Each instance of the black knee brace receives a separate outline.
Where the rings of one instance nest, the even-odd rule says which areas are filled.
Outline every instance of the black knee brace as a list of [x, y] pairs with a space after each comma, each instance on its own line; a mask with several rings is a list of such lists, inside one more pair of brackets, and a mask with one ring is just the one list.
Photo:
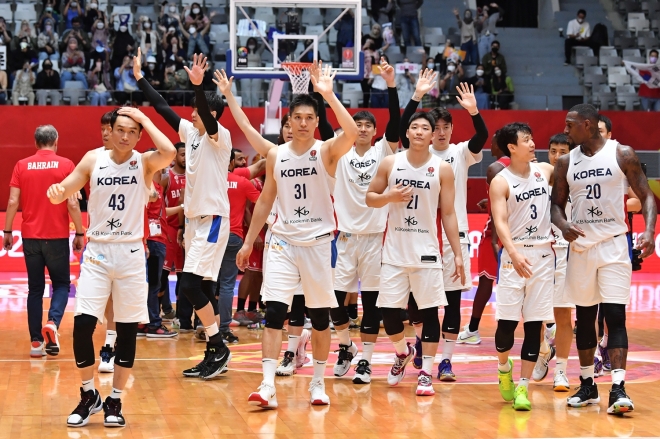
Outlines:
[[73, 342], [74, 356], [78, 368], [83, 368], [93, 366], [95, 362], [95, 354], [93, 342], [93, 334], [98, 320], [96, 317], [86, 314], [82, 314], [74, 317]]
[[610, 349], [619, 348], [628, 349], [628, 341], [626, 325], [626, 316], [625, 305], [621, 304], [603, 303], [601, 305], [608, 328], [608, 340], [607, 347]]
[[289, 314], [288, 313], [289, 326], [296, 327], [300, 327], [304, 326], [305, 320], [305, 300], [304, 295], [294, 295], [294, 296]]
[[330, 308], [308, 308], [308, 311], [312, 325], [313, 329], [317, 331], [323, 331], [329, 328], [329, 324]]
[[578, 350], [589, 350], [595, 348], [597, 344], [596, 322], [598, 310], [598, 305], [594, 305], [588, 307], [576, 306], [576, 318], [577, 322], [576, 335], [576, 345]]
[[266, 309], [265, 318], [266, 321], [265, 326], [267, 328], [279, 330], [283, 328], [285, 320], [287, 315], [288, 305], [281, 302], [269, 301]]
[[598, 315], [597, 320], [598, 318], [598, 338], [600, 338], [604, 336], [604, 324], [605, 326], [604, 319], [604, 315], [603, 304], [599, 305]]
[[115, 352], [115, 365], [125, 368], [132, 368], [134, 363], [136, 351], [136, 340], [138, 323], [118, 323], [116, 325], [117, 338]]
[[361, 294], [363, 313], [360, 331], [366, 334], [378, 334], [382, 317], [380, 310], [376, 305], [378, 295], [378, 291], [362, 291]]
[[418, 325], [422, 323], [422, 316], [419, 310], [416, 302], [412, 293], [410, 295], [409, 293], [408, 310], [409, 320], [414, 326]]
[[444, 314], [442, 326], [442, 332], [445, 333], [458, 334], [460, 330], [461, 314], [460, 316], [461, 290], [445, 291], [448, 305], [444, 307]]
[[383, 321], [385, 330], [388, 335], [393, 335], [401, 333], [404, 331], [404, 327], [403, 323], [401, 319], [401, 308], [380, 308], [383, 316]]
[[209, 302], [212, 305], [215, 315], [219, 315], [218, 301], [216, 297], [216, 290], [217, 282], [210, 280], [202, 280], [201, 284], [201, 288], [202, 292], [207, 298]]
[[335, 326], [340, 326], [349, 323], [349, 317], [347, 308], [345, 306], [345, 300], [348, 292], [339, 291], [335, 290], [335, 293], [338, 304], [338, 308], [330, 308], [330, 315]]
[[[514, 344], [514, 336], [518, 321], [504, 320], [499, 320], [497, 326], [495, 337], [495, 344], [497, 352], [505, 352], [510, 351]], [[540, 340], [540, 331], [537, 336]]]
[[430, 343], [438, 343], [440, 339], [440, 326], [438, 314], [438, 307], [433, 307], [420, 310], [419, 311], [422, 317], [423, 326], [422, 331], [422, 341]]
[[524, 338], [521, 350], [521, 360], [527, 361], [536, 362], [538, 358], [540, 349], [540, 335], [543, 322], [541, 321], [524, 322]]
[[184, 272], [182, 275], [180, 283], [180, 290], [186, 297], [193, 306], [195, 310], [201, 309], [209, 303], [209, 299], [206, 294], [202, 290], [202, 285], [203, 277], [192, 273]]

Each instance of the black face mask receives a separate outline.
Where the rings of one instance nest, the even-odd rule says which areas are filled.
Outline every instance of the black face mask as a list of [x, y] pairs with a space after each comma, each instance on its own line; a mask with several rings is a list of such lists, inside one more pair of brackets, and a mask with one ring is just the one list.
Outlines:
[[499, 47], [492, 47], [491, 50], [494, 54], [497, 54], [499, 51]]
[[44, 64], [43, 67], [43, 69], [47, 71], [52, 69], [52, 65]]

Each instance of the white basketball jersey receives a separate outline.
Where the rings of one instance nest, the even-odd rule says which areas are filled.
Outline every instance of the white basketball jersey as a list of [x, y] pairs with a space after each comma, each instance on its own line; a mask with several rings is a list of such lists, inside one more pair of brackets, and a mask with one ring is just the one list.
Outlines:
[[332, 240], [336, 226], [331, 195], [332, 178], [325, 169], [321, 155], [321, 149], [322, 141], [317, 140], [315, 144], [306, 152], [300, 156], [295, 155], [290, 148], [290, 142], [278, 146], [274, 174], [277, 185], [277, 217], [272, 227], [272, 233], [293, 245], [306, 246], [318, 245]]
[[589, 248], [598, 243], [628, 231], [626, 212], [626, 201], [628, 186], [628, 180], [618, 164], [616, 156], [618, 142], [608, 139], [602, 149], [592, 157], [588, 157], [581, 152], [581, 148], [577, 147], [570, 152], [570, 161], [567, 173], [567, 177], [572, 203], [571, 221], [582, 229], [585, 233], [586, 237], [579, 237], [575, 242], [582, 247]]
[[122, 164], [117, 164], [111, 160], [109, 150], [97, 150], [97, 159], [90, 180], [90, 194], [88, 202], [88, 209], [90, 225], [87, 231], [87, 236], [90, 241], [99, 242], [128, 242], [139, 241], [143, 239], [146, 208], [149, 197], [149, 190], [145, 183], [141, 154], [134, 150], [131, 158]]
[[372, 147], [361, 157], [357, 154], [355, 146], [338, 161], [336, 175], [337, 181], [334, 193], [334, 203], [338, 224], [338, 230], [354, 234], [366, 234], [383, 232], [385, 230], [388, 211], [387, 207], [378, 209], [366, 207], [366, 196], [369, 184], [376, 173], [382, 159], [392, 152], [384, 137]]
[[401, 182], [405, 186], [413, 186], [413, 198], [408, 202], [390, 203], [386, 234], [382, 258], [383, 263], [398, 266], [427, 268], [442, 267], [442, 261], [438, 239], [437, 218], [440, 190], [440, 171], [441, 159], [432, 154], [428, 162], [418, 168], [413, 168], [407, 158], [408, 152], [403, 152], [395, 155], [395, 160], [388, 181], [388, 188], [392, 188]]
[[509, 195], [507, 202], [508, 223], [513, 243], [517, 246], [546, 244], [553, 241], [550, 217], [550, 195], [548, 181], [540, 170], [534, 163], [530, 163], [530, 174], [528, 178], [522, 178], [515, 175], [507, 168], [503, 169], [498, 175], [503, 176], [509, 185]]
[[[569, 243], [563, 237], [561, 230], [556, 227], [557, 226], [552, 225], [552, 230], [555, 242], [554, 241], [553, 247], [568, 247]], [[570, 220], [572, 213], [572, 206], [570, 197], [569, 195], [565, 208], [566, 217]], [[550, 191], [552, 194], [552, 186], [550, 186]]]
[[277, 210], [278, 199], [276, 198], [271, 209], [267, 218], [266, 223], [270, 229], [270, 226], [271, 228], [277, 216], [278, 208]]

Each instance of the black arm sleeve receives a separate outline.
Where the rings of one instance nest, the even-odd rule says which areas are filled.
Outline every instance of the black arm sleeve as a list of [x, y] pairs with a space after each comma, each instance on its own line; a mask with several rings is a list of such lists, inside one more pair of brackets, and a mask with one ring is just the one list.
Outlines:
[[389, 142], [399, 142], [399, 131], [401, 123], [401, 114], [399, 106], [398, 91], [396, 87], [388, 87], [389, 109], [389, 120], [385, 132], [385, 139]]
[[321, 138], [324, 141], [333, 138], [335, 134], [333, 129], [330, 123], [328, 123], [324, 99], [319, 92], [313, 92], [312, 95], [317, 102], [318, 108], [319, 125], [318, 127]]
[[160, 94], [155, 90], [143, 76], [138, 82], [138, 86], [144, 93], [147, 99], [155, 109], [158, 114], [162, 116], [169, 125], [178, 133], [181, 119], [171, 108]]
[[476, 115], [471, 117], [476, 133], [470, 140], [468, 144], [468, 149], [474, 154], [478, 154], [482, 150], [488, 139], [489, 135], [488, 130], [484, 121], [480, 113]]
[[198, 114], [203, 123], [206, 131], [209, 137], [218, 133], [218, 123], [211, 113], [205, 93], [202, 85], [194, 85], [195, 99]]
[[415, 114], [416, 110], [420, 103], [411, 99], [405, 109], [401, 117], [400, 128], [400, 138], [403, 148], [408, 149], [409, 147], [409, 139], [405, 136], [409, 125], [410, 118]]

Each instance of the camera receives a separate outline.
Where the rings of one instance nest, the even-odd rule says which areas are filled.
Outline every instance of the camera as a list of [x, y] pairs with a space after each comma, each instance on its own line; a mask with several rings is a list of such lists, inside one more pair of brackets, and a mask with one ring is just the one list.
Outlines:
[[641, 254], [641, 250], [632, 248], [632, 271], [640, 271], [642, 267], [641, 267], [643, 260], [640, 256]]

